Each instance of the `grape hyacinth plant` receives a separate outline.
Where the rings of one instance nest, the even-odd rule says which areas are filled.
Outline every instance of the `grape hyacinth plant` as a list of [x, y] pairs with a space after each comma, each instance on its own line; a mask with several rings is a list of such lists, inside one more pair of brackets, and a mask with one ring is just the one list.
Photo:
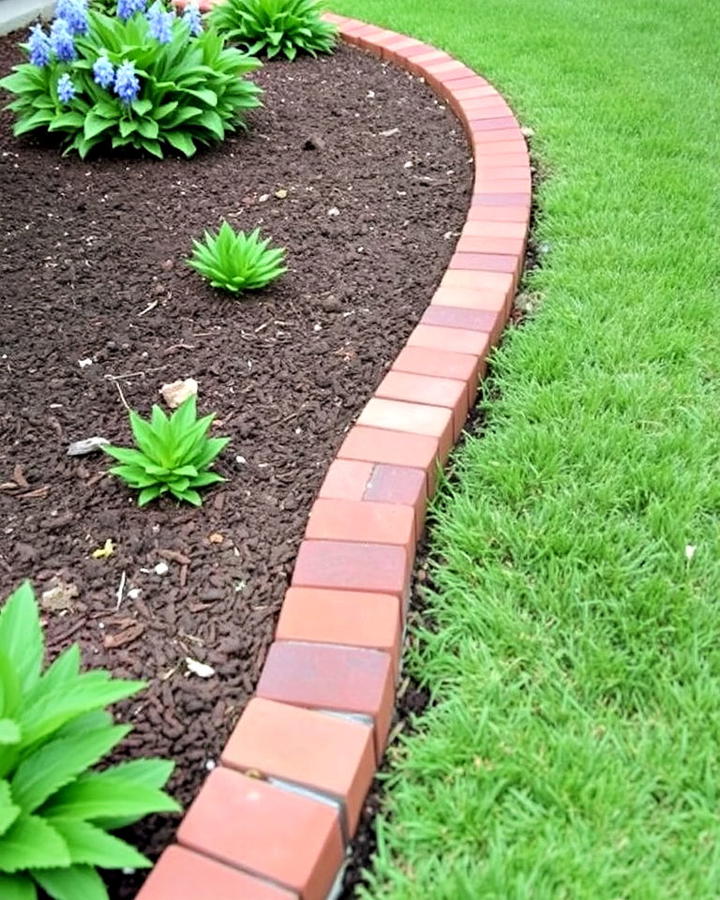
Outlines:
[[116, 15], [110, 16], [80, 0], [58, 0], [57, 16], [48, 33], [39, 25], [33, 26], [23, 47], [29, 61], [14, 68], [11, 74], [0, 80], [0, 86], [15, 95], [8, 107], [15, 113], [14, 135], [40, 130], [59, 134], [66, 153], [74, 151], [84, 158], [94, 147], [137, 149], [161, 158], [169, 148], [191, 157], [200, 146], [222, 141], [228, 133], [245, 126], [243, 112], [260, 104], [260, 89], [245, 77], [261, 63], [236, 48], [228, 47], [213, 28], [204, 29], [197, 5], [189, 4], [182, 15], [165, 7], [164, 0], [155, 0], [148, 9], [146, 0], [118, 0]]

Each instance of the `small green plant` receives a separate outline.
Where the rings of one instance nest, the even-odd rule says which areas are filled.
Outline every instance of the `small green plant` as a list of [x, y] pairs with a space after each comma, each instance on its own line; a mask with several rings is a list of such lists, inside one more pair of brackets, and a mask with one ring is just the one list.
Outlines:
[[269, 248], [270, 239], [261, 239], [259, 228], [250, 233], [236, 232], [225, 220], [217, 233], [205, 232], [204, 242], [193, 240], [194, 253], [188, 260], [189, 265], [210, 281], [211, 286], [235, 293], [264, 287], [286, 271], [284, 264], [285, 252], [282, 248]]
[[191, 395], [169, 418], [157, 404], [153, 406], [150, 422], [144, 421], [134, 410], [129, 413], [130, 423], [137, 449], [103, 445], [104, 451], [119, 461], [110, 471], [121, 478], [132, 488], [140, 491], [137, 505], [142, 506], [165, 493], [169, 493], [179, 500], [200, 506], [202, 499], [197, 489], [225, 480], [222, 476], [210, 470], [211, 465], [231, 438], [208, 438], [206, 434], [214, 418], [213, 414], [197, 419], [196, 398]]
[[300, 50], [315, 56], [319, 53], [330, 53], [334, 47], [337, 35], [337, 26], [322, 20], [317, 0], [226, 0], [214, 7], [209, 17], [210, 24], [222, 35], [232, 42], [239, 43], [251, 55], [264, 54], [269, 58], [281, 53], [292, 60]]
[[10, 595], [0, 613], [0, 896], [5, 900], [36, 900], [38, 886], [54, 900], [107, 900], [108, 894], [96, 868], [149, 867], [151, 863], [128, 843], [108, 833], [155, 812], [179, 812], [180, 806], [162, 790], [172, 771], [174, 763], [158, 759], [139, 759], [98, 770], [92, 768], [131, 731], [131, 726], [116, 724], [104, 707], [134, 694], [146, 685], [142, 682], [114, 679], [103, 670], [80, 673], [80, 651], [76, 644], [65, 651], [43, 673], [44, 639], [33, 589], [27, 581]]

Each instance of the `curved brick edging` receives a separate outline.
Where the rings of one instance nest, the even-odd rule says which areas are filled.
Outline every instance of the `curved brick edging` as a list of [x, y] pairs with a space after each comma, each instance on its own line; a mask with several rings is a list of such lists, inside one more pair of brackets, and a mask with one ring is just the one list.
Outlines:
[[221, 765], [210, 774], [179, 828], [177, 845], [166, 849], [137, 898], [142, 900], [324, 900], [333, 890], [389, 733], [414, 554], [437, 471], [459, 435], [484, 371], [487, 353], [504, 328], [522, 267], [530, 213], [531, 179], [528, 153], [520, 127], [507, 104], [492, 86], [459, 61], [421, 41], [351, 19], [328, 14], [345, 39], [425, 78], [461, 119], [472, 144], [476, 170], [470, 211], [452, 260], [422, 319], [345, 439], [313, 505], [272, 644], [254, 697], [249, 703], [222, 754]]

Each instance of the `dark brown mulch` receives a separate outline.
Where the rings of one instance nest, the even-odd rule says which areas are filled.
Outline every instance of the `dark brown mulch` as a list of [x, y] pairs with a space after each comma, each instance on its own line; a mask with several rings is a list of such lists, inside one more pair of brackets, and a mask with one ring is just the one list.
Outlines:
[[[251, 114], [251, 130], [192, 160], [62, 159], [54, 147], [12, 137], [8, 113], [0, 117], [0, 481], [19, 485], [0, 490], [0, 598], [23, 578], [32, 578], [40, 594], [57, 578], [78, 588], [67, 609], [47, 609], [45, 618], [51, 655], [77, 639], [88, 664], [151, 682], [148, 690], [120, 710], [137, 726], [122, 753], [171, 757], [179, 764], [170, 789], [188, 805], [255, 686], [313, 497], [343, 434], [406, 339], [449, 261], [466, 210], [471, 178], [470, 156], [461, 128], [421, 82], [356, 51], [342, 48], [333, 57], [268, 65], [256, 77], [266, 90], [266, 108]], [[120, 391], [131, 406], [147, 413], [162, 383], [190, 375], [200, 383], [200, 410], [218, 412], [217, 433], [233, 437], [217, 468], [229, 481], [209, 492], [201, 511], [162, 502], [140, 511], [124, 486], [106, 475], [106, 457], [67, 458], [69, 442], [96, 434], [127, 444], [128, 430]], [[260, 225], [288, 250], [290, 272], [261, 294], [237, 301], [216, 293], [183, 264], [192, 239], [224, 218], [246, 230]], [[129, 837], [154, 858], [171, 839], [177, 820], [155, 818], [137, 826]], [[113, 900], [135, 896], [141, 877], [119, 876], [110, 884]], [[12, 36], [0, 39], [0, 72], [5, 73], [18, 57]], [[210, 664], [217, 673], [207, 680], [186, 674], [185, 656]], [[117, 545], [111, 557], [99, 561], [90, 554], [110, 537]], [[161, 561], [170, 568], [164, 576], [153, 570]], [[116, 595], [124, 572], [125, 588], [120, 604]]]

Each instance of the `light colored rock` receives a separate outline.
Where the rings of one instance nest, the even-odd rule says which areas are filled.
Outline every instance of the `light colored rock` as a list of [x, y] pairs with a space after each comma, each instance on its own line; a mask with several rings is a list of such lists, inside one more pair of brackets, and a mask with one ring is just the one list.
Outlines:
[[185, 400], [192, 396], [196, 396], [198, 392], [198, 384], [196, 380], [192, 378], [187, 378], [164, 384], [161, 388], [159, 392], [168, 406], [172, 409], [179, 407]]
[[98, 436], [92, 437], [77, 441], [70, 444], [67, 450], [67, 455], [72, 456], [77, 456], [86, 455], [95, 452], [105, 445], [110, 443], [106, 438]]

